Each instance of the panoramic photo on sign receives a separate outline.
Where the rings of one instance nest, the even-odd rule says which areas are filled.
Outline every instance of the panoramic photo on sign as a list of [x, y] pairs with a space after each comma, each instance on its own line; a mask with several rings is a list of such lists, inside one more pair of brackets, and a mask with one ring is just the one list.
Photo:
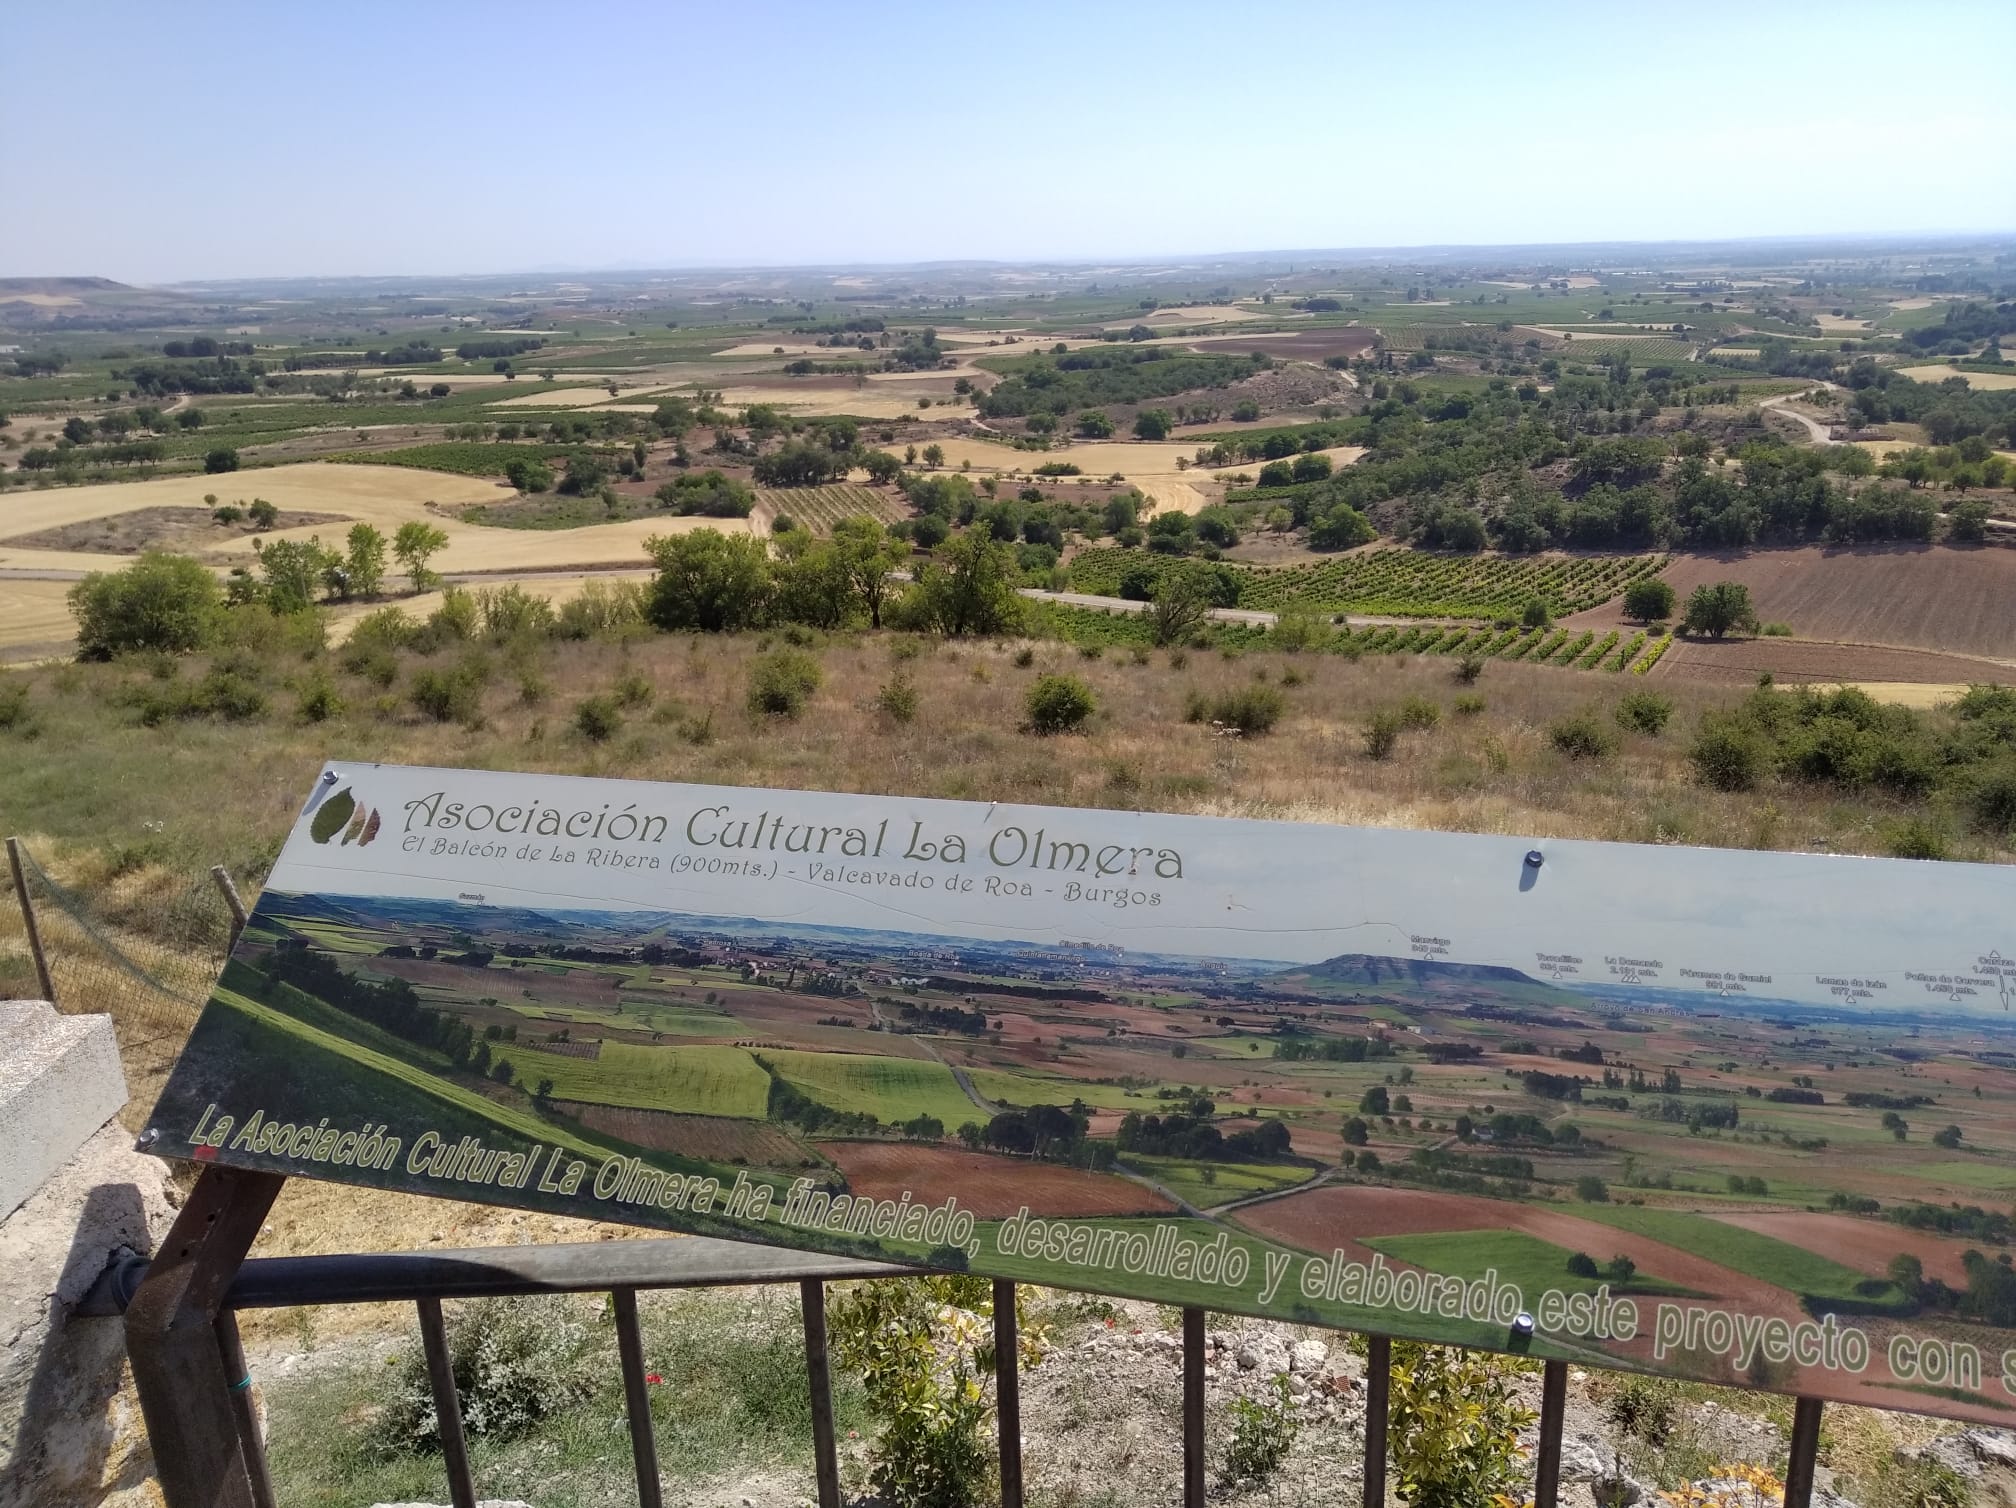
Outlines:
[[2009, 1259], [2016, 1142], [2016, 869], [417, 768], [360, 764], [323, 771], [153, 1117], [150, 1149], [166, 1155], [1460, 1344], [1543, 1354], [1964, 1418], [2016, 1419], [2016, 1276]]

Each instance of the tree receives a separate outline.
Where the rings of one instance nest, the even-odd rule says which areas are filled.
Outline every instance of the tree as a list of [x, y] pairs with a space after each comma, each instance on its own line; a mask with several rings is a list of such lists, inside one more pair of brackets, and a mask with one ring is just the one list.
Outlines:
[[1345, 1122], [1343, 1129], [1343, 1140], [1347, 1145], [1364, 1146], [1369, 1139], [1369, 1127], [1366, 1121], [1358, 1117], [1352, 1117]]
[[1201, 573], [1195, 569], [1172, 569], [1164, 573], [1154, 591], [1148, 616], [1155, 644], [1160, 647], [1188, 643], [1208, 620], [1210, 601]]
[[1062, 674], [1044, 674], [1035, 681], [1025, 700], [1031, 729], [1041, 735], [1075, 731], [1080, 728], [1096, 710], [1096, 700], [1090, 688], [1078, 677]]
[[372, 525], [359, 522], [348, 531], [345, 567], [349, 593], [361, 597], [375, 597], [383, 588], [388, 546], [384, 535]]
[[1161, 441], [1167, 438], [1172, 426], [1171, 416], [1166, 410], [1148, 409], [1137, 414], [1133, 428], [1136, 438], [1151, 441]]
[[504, 467], [504, 474], [514, 489], [522, 493], [543, 493], [553, 486], [554, 478], [551, 469], [539, 458], [527, 456], [511, 458]]
[[1545, 599], [1536, 596], [1527, 602], [1521, 614], [1521, 626], [1528, 630], [1544, 630], [1551, 626], [1551, 607]]
[[237, 449], [226, 447], [211, 449], [206, 455], [204, 468], [206, 473], [217, 474], [236, 471], [240, 465], [240, 458]]
[[1624, 615], [1639, 622], [1664, 621], [1672, 616], [1676, 601], [1676, 594], [1670, 583], [1655, 577], [1647, 577], [1634, 582], [1626, 590], [1623, 600]]
[[89, 574], [70, 589], [67, 601], [76, 620], [79, 658], [104, 660], [143, 649], [182, 654], [199, 648], [209, 639], [223, 610], [223, 593], [213, 573], [191, 558], [149, 550], [120, 572]]
[[861, 455], [860, 463], [867, 472], [872, 482], [878, 485], [886, 485], [896, 480], [902, 469], [902, 461], [891, 452], [872, 448]]
[[317, 586], [324, 582], [326, 571], [341, 559], [321, 544], [318, 537], [305, 541], [283, 539], [274, 541], [261, 551], [258, 558], [265, 584], [264, 599], [274, 612], [288, 614], [308, 611], [314, 605]]
[[1309, 536], [1310, 548], [1318, 550], [1348, 550], [1369, 542], [1377, 536], [1377, 530], [1366, 516], [1350, 504], [1340, 502], [1331, 507], [1322, 517], [1311, 525]]
[[1574, 1185], [1575, 1197], [1582, 1202], [1593, 1203], [1608, 1202], [1609, 1197], [1607, 1187], [1601, 1178], [1594, 1175], [1583, 1175], [1577, 1179]]
[[678, 535], [649, 537], [644, 547], [657, 569], [645, 614], [656, 627], [672, 631], [728, 632], [761, 625], [768, 613], [772, 586], [772, 567], [762, 541], [743, 536], [731, 538], [708, 528]]
[[1389, 1093], [1383, 1085], [1374, 1085], [1367, 1089], [1362, 1096], [1358, 1108], [1361, 1114], [1385, 1115], [1390, 1112]]
[[1019, 572], [1012, 546], [993, 540], [986, 530], [973, 527], [954, 536], [920, 575], [916, 590], [922, 615], [936, 630], [949, 636], [1004, 634], [1020, 625], [1023, 614], [1017, 587]]
[[925, 446], [921, 453], [923, 462], [926, 467], [935, 470], [944, 464], [945, 454], [942, 446], [932, 443]]
[[1697, 587], [1689, 597], [1682, 626], [1688, 633], [1705, 633], [1719, 640], [1732, 631], [1756, 631], [1758, 621], [1747, 586], [1736, 582], [1721, 582]]
[[448, 546], [449, 540], [444, 530], [422, 521], [414, 520], [401, 524], [394, 537], [391, 550], [407, 573], [415, 592], [423, 592], [438, 583], [439, 577], [428, 568], [432, 556]]
[[1114, 431], [1114, 426], [1109, 416], [1100, 409], [1088, 409], [1079, 414], [1076, 421], [1077, 433], [1082, 437], [1094, 439], [1103, 439], [1110, 438]]
[[277, 505], [263, 498], [255, 498], [246, 509], [246, 514], [255, 527], [261, 530], [270, 530], [276, 526], [280, 511]]
[[868, 613], [871, 628], [881, 628], [882, 610], [890, 591], [890, 574], [902, 564], [906, 552], [876, 519], [858, 516], [840, 520], [832, 529], [832, 548], [855, 596]]
[[77, 415], [66, 420], [62, 430], [63, 437], [75, 445], [89, 444], [93, 437], [91, 422]]
[[1950, 1125], [1932, 1134], [1931, 1139], [1935, 1145], [1948, 1150], [1958, 1149], [1962, 1141], [1962, 1133], [1958, 1125]]
[[789, 440], [776, 451], [758, 457], [752, 467], [753, 480], [760, 486], [775, 487], [818, 486], [844, 475], [847, 469], [847, 460], [844, 454], [834, 452], [825, 446], [800, 440]]

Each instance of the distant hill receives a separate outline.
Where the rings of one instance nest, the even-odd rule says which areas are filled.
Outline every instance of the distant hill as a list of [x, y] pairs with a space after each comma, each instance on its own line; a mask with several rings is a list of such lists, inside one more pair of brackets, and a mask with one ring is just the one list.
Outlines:
[[99, 324], [109, 320], [124, 324], [136, 316], [185, 314], [197, 303], [185, 294], [131, 286], [101, 277], [0, 277], [0, 324], [16, 328]]
[[1269, 976], [1261, 986], [1312, 996], [1338, 996], [1371, 993], [1401, 996], [1432, 996], [1447, 1000], [1511, 999], [1524, 1002], [1575, 1003], [1576, 997], [1512, 968], [1350, 953]]

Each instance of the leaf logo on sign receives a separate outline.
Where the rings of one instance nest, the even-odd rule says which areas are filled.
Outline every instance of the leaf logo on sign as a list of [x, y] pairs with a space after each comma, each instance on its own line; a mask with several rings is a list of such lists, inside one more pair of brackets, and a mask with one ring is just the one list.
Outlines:
[[346, 787], [315, 809], [310, 827], [310, 838], [318, 844], [327, 844], [341, 832], [341, 846], [347, 846], [354, 842], [364, 847], [374, 840], [380, 829], [380, 813], [374, 808], [367, 808]]

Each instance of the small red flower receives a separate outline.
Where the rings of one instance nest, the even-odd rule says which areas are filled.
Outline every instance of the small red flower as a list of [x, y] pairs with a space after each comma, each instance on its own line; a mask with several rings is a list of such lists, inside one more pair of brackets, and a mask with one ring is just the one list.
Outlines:
[[654, 1372], [646, 1374], [645, 1381], [651, 1385], [662, 1385], [665, 1380], [661, 1374]]
[[1116, 1328], [1117, 1322], [1113, 1317], [1107, 1317], [1104, 1322], [1107, 1329], [1111, 1329]]

